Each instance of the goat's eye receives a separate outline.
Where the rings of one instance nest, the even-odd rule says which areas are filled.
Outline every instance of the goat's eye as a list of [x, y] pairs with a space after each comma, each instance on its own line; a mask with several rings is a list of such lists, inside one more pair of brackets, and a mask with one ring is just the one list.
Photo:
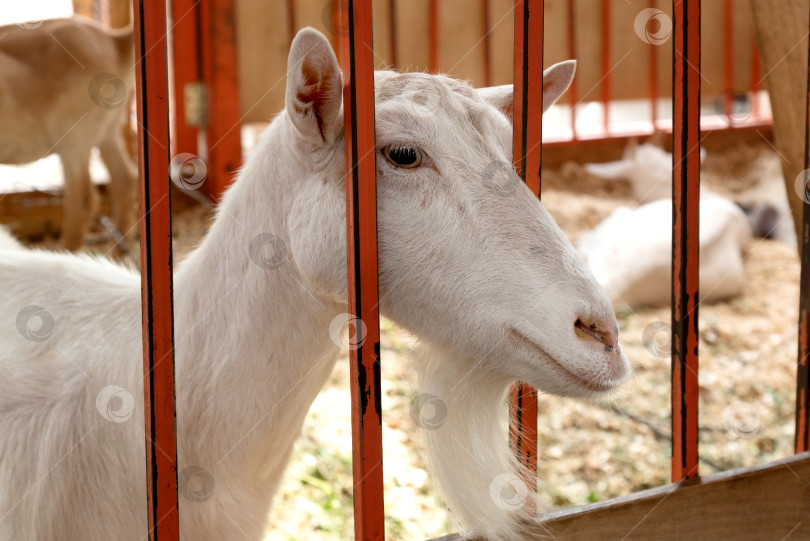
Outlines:
[[399, 167], [406, 168], [414, 168], [419, 166], [422, 161], [422, 155], [421, 150], [415, 147], [398, 145], [389, 145], [383, 149], [383, 155], [393, 164]]

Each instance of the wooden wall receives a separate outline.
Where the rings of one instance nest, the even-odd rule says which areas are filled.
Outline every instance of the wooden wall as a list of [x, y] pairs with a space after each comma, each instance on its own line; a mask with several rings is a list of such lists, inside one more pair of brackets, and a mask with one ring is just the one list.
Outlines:
[[[578, 60], [577, 91], [579, 100], [598, 100], [608, 82], [611, 99], [643, 98], [649, 95], [650, 55], [657, 56], [657, 78], [660, 95], [667, 96], [671, 93], [671, 40], [657, 46], [646, 43], [635, 33], [634, 20], [640, 11], [650, 6], [650, 0], [609, 0], [609, 79], [603, 78], [603, 4], [594, 0], [545, 0], [545, 66], [571, 57], [568, 32], [569, 8], [572, 1], [575, 24], [574, 57]], [[286, 55], [294, 30], [311, 25], [328, 36], [336, 48], [338, 39], [332, 27], [332, 2], [328, 0], [236, 0], [241, 108], [247, 122], [268, 120], [283, 107]], [[480, 86], [485, 83], [484, 10], [486, 6], [490, 24], [491, 84], [504, 84], [512, 81], [513, 0], [438, 0], [439, 4], [439, 69]], [[429, 66], [429, 0], [374, 0], [375, 51], [380, 69], [393, 64], [388, 22], [393, 5], [396, 15], [396, 45], [399, 68], [405, 70], [427, 70]], [[725, 90], [723, 2], [715, 0], [702, 4], [703, 73], [702, 90], [705, 101], [712, 102]], [[733, 90], [748, 90], [751, 86], [753, 32], [749, 3], [745, 0], [732, 0], [733, 42]], [[667, 13], [671, 11], [670, 1], [655, 0], [657, 8]]]

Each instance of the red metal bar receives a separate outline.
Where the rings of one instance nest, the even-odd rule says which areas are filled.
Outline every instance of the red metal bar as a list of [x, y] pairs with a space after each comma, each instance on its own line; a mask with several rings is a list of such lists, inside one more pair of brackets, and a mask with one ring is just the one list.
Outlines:
[[[658, 99], [659, 95], [658, 84], [658, 74], [657, 61], [658, 47], [654, 46], [648, 47], [650, 58], [650, 80], [651, 118], [651, 124], [653, 132], [656, 130], [658, 114]], [[649, 8], [655, 8], [656, 0], [649, 0]]]
[[174, 376], [171, 223], [169, 187], [169, 147], [166, 0], [137, 0], [134, 11], [136, 54], [136, 95], [137, 99], [140, 185], [140, 215], [145, 424], [149, 540], [154, 541], [176, 541], [178, 537], [178, 510]]
[[602, 27], [601, 31], [602, 41], [602, 68], [603, 78], [601, 86], [601, 99], [603, 107], [603, 120], [605, 133], [609, 133], [609, 107], [611, 92], [611, 75], [612, 69], [611, 64], [611, 52], [610, 48], [611, 36], [611, 23], [610, 0], [602, 0]]
[[397, 23], [397, 0], [389, 0], [389, 17], [388, 21], [389, 25], [388, 31], [389, 33], [389, 45], [391, 53], [391, 62], [395, 67], [399, 65]]
[[673, 81], [673, 188], [672, 333], [672, 476], [674, 482], [698, 476], [698, 295], [700, 144], [700, 0], [674, 0]]
[[[567, 5], [568, 15], [567, 19], [568, 49], [568, 58], [572, 59], [577, 58], [576, 53], [576, 45], [575, 0], [568, 0]], [[575, 77], [568, 90], [569, 101], [571, 109], [570, 112], [570, 118], [572, 130], [572, 140], [576, 141], [578, 138], [576, 123], [576, 106], [578, 102], [577, 82]]]
[[287, 0], [287, 21], [288, 39], [290, 43], [291, 43], [295, 36], [297, 31], [297, 27], [296, 23], [297, 19], [297, 4], [296, 0]]
[[736, 124], [734, 112], [734, 92], [733, 88], [734, 84], [733, 49], [733, 21], [732, 0], [724, 0], [723, 10], [724, 42], [724, 103], [724, 112], [727, 122], [731, 125]]
[[172, 23], [173, 70], [174, 84], [174, 127], [172, 142], [172, 154], [185, 153], [198, 154], [198, 128], [186, 123], [186, 106], [185, 91], [188, 84], [198, 83], [201, 79], [201, 59], [199, 54], [200, 36], [199, 32], [200, 22], [200, 12], [197, 0], [172, 0], [171, 5]]
[[[514, 14], [514, 47], [513, 158], [517, 172], [535, 194], [540, 197], [541, 138], [542, 128], [542, 106], [543, 26], [544, 0], [516, 0]], [[510, 440], [520, 462], [529, 469], [524, 481], [531, 492], [536, 492], [537, 450], [537, 391], [527, 384], [519, 382], [510, 389]]]
[[438, 73], [440, 69], [439, 50], [439, 0], [429, 0], [429, 7], [429, 71], [432, 73]]
[[[810, 321], [810, 189], [807, 172], [810, 168], [810, 149], [807, 144], [810, 140], [810, 86], [808, 86], [807, 99], [805, 142], [805, 170], [803, 191], [798, 192], [803, 198], [803, 213], [802, 234], [799, 240], [801, 252], [800, 297], [798, 347], [797, 394], [796, 415], [795, 450], [798, 454], [810, 449], [810, 392]], [[810, 57], [808, 57], [808, 83], [810, 83]]]
[[492, 60], [491, 37], [490, 0], [480, 0], [480, 5], [482, 25], [483, 69], [483, 86], [487, 87], [492, 85]]
[[350, 352], [352, 413], [355, 539], [361, 541], [384, 540], [384, 519], [379, 329], [377, 256], [374, 79], [374, 66], [371, 0], [341, 0], [341, 9], [346, 10], [340, 21], [349, 27], [341, 32], [343, 44], [342, 68], [345, 76], [344, 99], [346, 166], [349, 311], [364, 324], [366, 333], [357, 340], [357, 347]]
[[752, 117], [756, 118], [760, 116], [759, 93], [761, 89], [762, 77], [762, 71], [758, 45], [755, 36], [752, 36], [751, 41], [752, 68], [751, 77], [751, 87], [754, 97], [752, 107]]
[[218, 201], [227, 187], [233, 180], [236, 172], [242, 163], [241, 140], [241, 123], [239, 99], [235, 23], [235, 0], [201, 0], [202, 32], [203, 75], [208, 91], [208, 122], [206, 137], [208, 149], [206, 182], [203, 187], [212, 199]]

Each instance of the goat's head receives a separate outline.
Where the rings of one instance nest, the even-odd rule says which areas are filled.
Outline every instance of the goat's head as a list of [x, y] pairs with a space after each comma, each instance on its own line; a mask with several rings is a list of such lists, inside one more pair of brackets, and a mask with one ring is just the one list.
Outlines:
[[[547, 392], [569, 395], [595, 395], [614, 388], [627, 377], [630, 367], [618, 343], [618, 330], [612, 304], [547, 211], [515, 173], [511, 161], [512, 131], [508, 115], [512, 101], [511, 86], [478, 91], [466, 84], [444, 76], [386, 71], [375, 74], [380, 298], [383, 313], [423, 339], [449, 349], [471, 365], [507, 379], [522, 379]], [[297, 34], [289, 57], [286, 110], [293, 150], [311, 168], [290, 220], [292, 251], [299, 270], [314, 288], [337, 299], [346, 299], [345, 250], [345, 199], [341, 72], [326, 38], [309, 28]], [[544, 72], [543, 102], [547, 108], [566, 90], [573, 77], [574, 61], [555, 65]]]

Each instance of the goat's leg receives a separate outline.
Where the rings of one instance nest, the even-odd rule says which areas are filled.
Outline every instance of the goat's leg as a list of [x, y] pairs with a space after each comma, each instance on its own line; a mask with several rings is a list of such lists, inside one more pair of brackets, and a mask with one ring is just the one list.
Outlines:
[[122, 132], [116, 126], [110, 135], [98, 146], [102, 158], [110, 174], [110, 182], [108, 187], [110, 198], [111, 219], [122, 235], [126, 238], [131, 238], [136, 208], [137, 169], [126, 150]]
[[77, 151], [70, 154], [60, 154], [63, 166], [65, 181], [64, 187], [62, 227], [59, 242], [62, 248], [69, 250], [78, 250], [82, 245], [85, 234], [91, 220], [95, 216], [98, 196], [90, 178], [89, 169], [90, 150], [82, 151]]

